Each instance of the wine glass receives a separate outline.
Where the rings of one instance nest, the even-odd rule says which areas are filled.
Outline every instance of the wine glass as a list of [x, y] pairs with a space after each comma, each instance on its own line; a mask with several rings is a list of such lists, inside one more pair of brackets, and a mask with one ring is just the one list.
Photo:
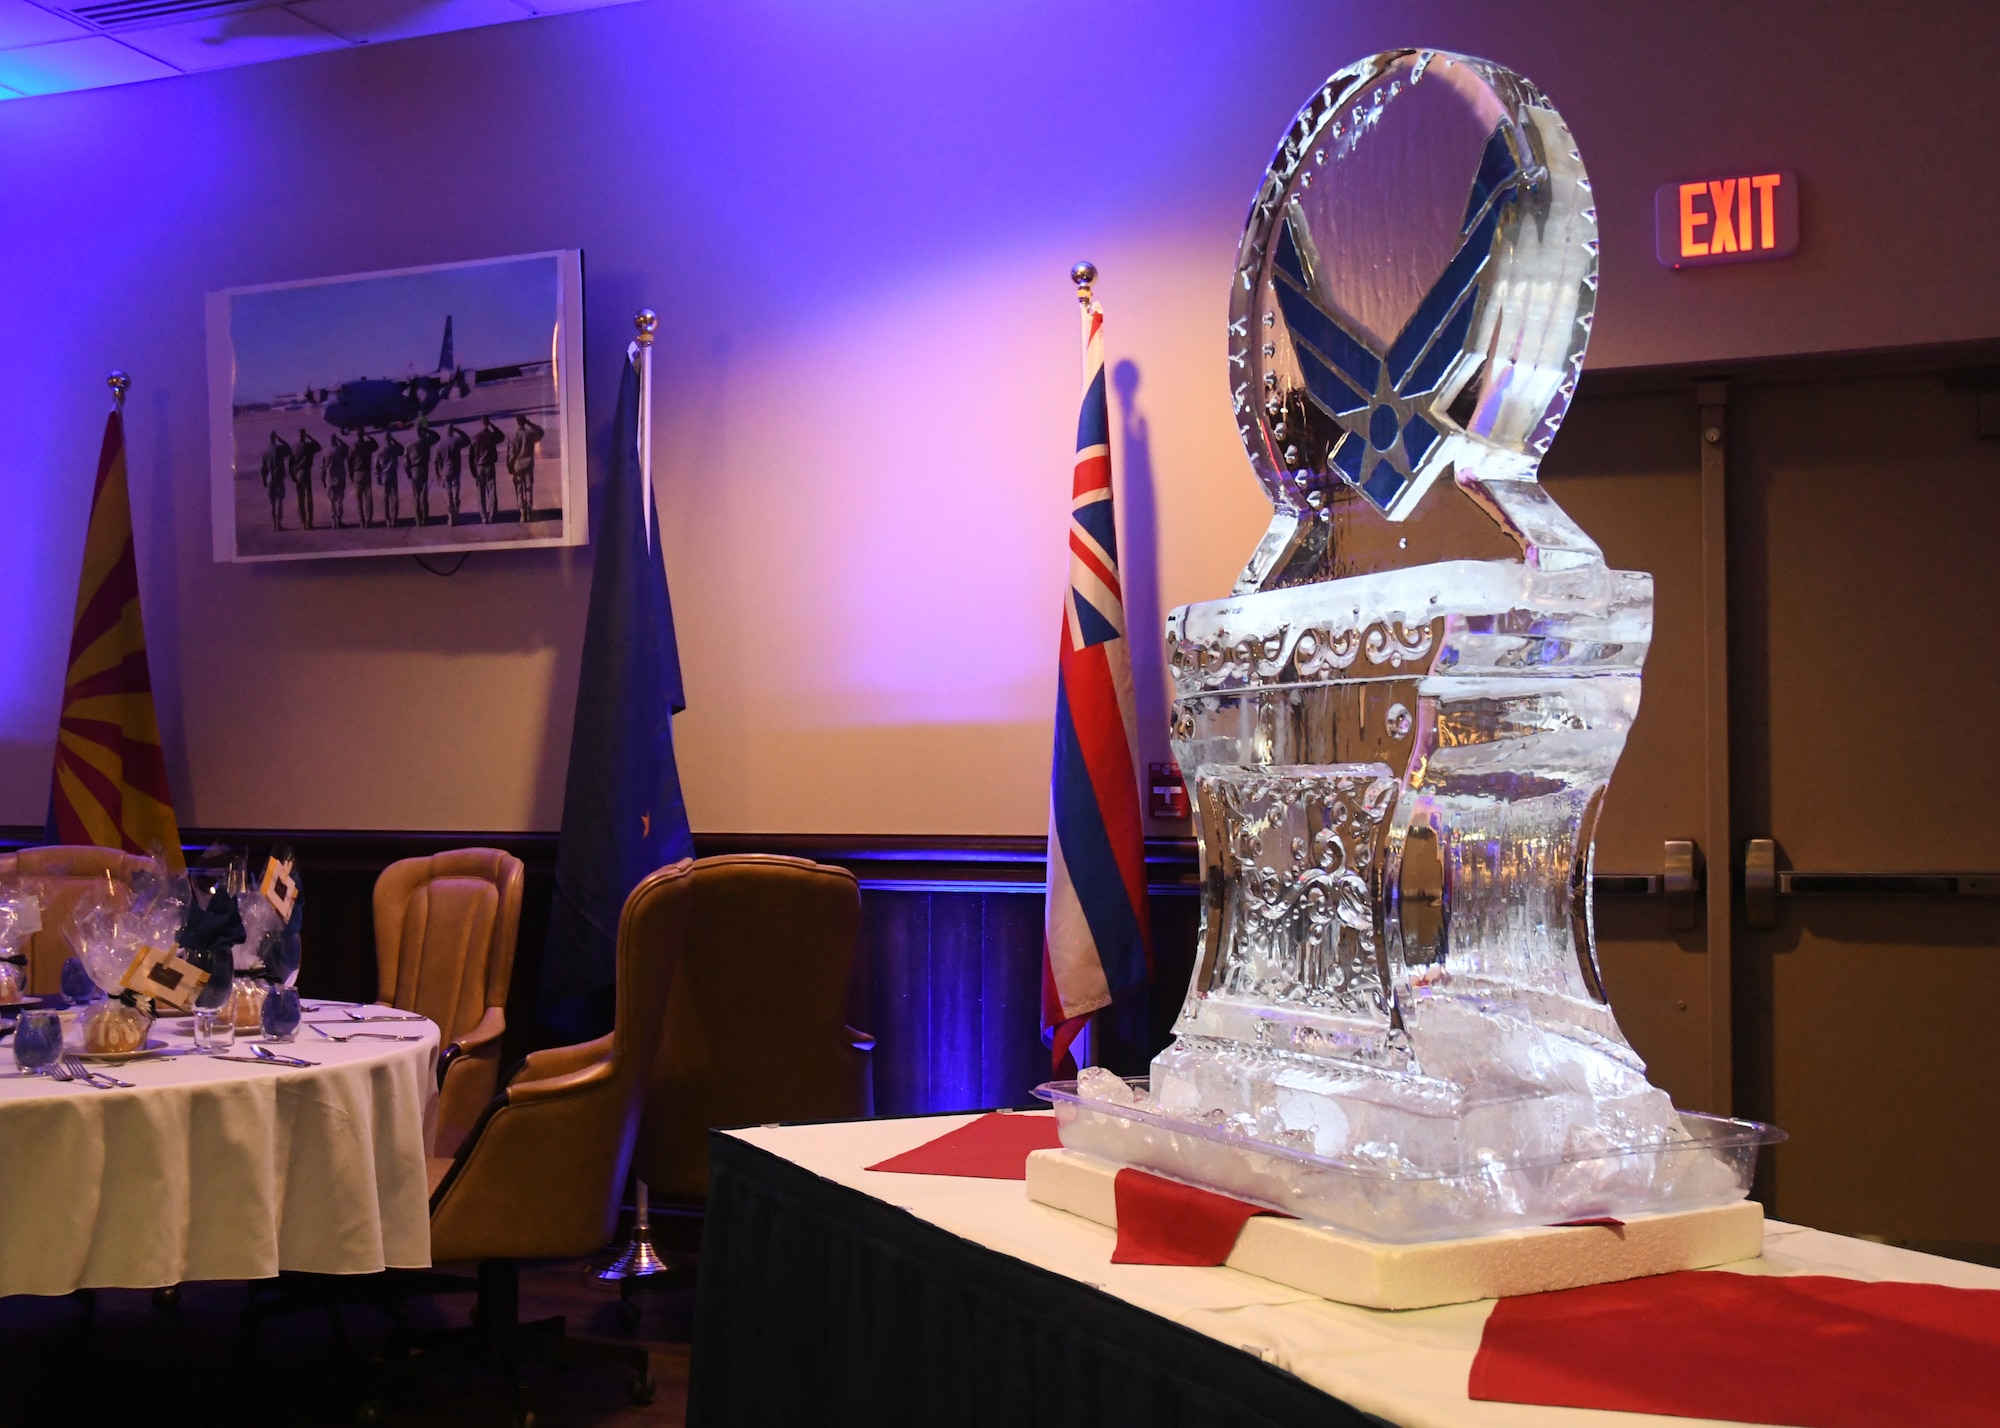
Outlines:
[[209, 975], [197, 992], [193, 1007], [193, 1026], [195, 1046], [200, 1050], [221, 1053], [231, 1050], [236, 1034], [231, 1004], [233, 989], [233, 961], [231, 950], [225, 947], [187, 953], [189, 960]]

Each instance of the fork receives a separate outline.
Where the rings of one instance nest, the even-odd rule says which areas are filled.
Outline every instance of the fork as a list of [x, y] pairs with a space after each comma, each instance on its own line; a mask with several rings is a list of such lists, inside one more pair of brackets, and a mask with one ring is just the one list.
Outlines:
[[50, 1062], [46, 1069], [47, 1074], [59, 1082], [81, 1084], [94, 1089], [107, 1090], [112, 1088], [105, 1086], [101, 1086], [87, 1075], [77, 1075], [70, 1064], [71, 1057]]
[[71, 1075], [101, 1089], [122, 1088], [132, 1088], [134, 1084], [89, 1067], [74, 1053], [63, 1057], [62, 1064]]
[[388, 1033], [356, 1032], [340, 1035], [328, 1032], [316, 1023], [307, 1023], [319, 1035], [330, 1040], [343, 1043], [356, 1039], [373, 1039], [389, 1041], [406, 1042], [419, 1041], [421, 1037]]

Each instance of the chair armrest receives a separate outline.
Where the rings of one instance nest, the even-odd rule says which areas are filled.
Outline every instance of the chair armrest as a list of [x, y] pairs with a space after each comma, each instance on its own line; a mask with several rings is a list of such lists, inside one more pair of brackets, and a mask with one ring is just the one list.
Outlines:
[[534, 1053], [520, 1064], [511, 1082], [496, 1093], [455, 1144], [452, 1164], [442, 1180], [433, 1187], [432, 1206], [434, 1210], [456, 1178], [489, 1124], [506, 1110], [548, 1105], [611, 1080], [616, 1069], [611, 1053], [612, 1037], [608, 1035], [592, 1042]]
[[612, 1235], [630, 1153], [629, 1100], [614, 1057], [605, 1058], [508, 1088], [491, 1100], [430, 1196], [432, 1254], [439, 1262], [499, 1258], [568, 1258], [590, 1253]]
[[521, 1085], [565, 1075], [609, 1058], [613, 1043], [613, 1035], [608, 1034], [593, 1041], [532, 1052], [524, 1061], [509, 1082], [510, 1089]]
[[498, 1040], [505, 1033], [506, 1025], [504, 1009], [499, 1007], [487, 1007], [479, 1023], [452, 1043], [463, 1051], [469, 1053]]
[[438, 1084], [442, 1088], [451, 1069], [461, 1057], [473, 1054], [487, 1047], [495, 1045], [504, 1033], [506, 1024], [504, 1010], [497, 1007], [488, 1007], [475, 1027], [443, 1048], [438, 1063]]
[[858, 1030], [850, 1026], [844, 1026], [843, 1030], [847, 1035], [853, 1049], [862, 1052], [872, 1052], [876, 1045], [876, 1040], [872, 1034]]
[[517, 1107], [555, 1099], [597, 1086], [612, 1079], [615, 1073], [614, 1063], [608, 1055], [602, 1059], [563, 1073], [532, 1080], [518, 1079], [503, 1093], [508, 1103]]

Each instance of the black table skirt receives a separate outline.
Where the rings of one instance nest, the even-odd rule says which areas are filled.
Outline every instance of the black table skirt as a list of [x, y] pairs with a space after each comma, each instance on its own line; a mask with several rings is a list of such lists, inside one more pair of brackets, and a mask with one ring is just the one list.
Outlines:
[[1280, 1428], [1383, 1424], [1262, 1360], [1075, 1281], [964, 1239], [729, 1135], [711, 1136], [713, 1176], [702, 1245], [687, 1422], [694, 1428], [938, 1425], [1003, 1428]]

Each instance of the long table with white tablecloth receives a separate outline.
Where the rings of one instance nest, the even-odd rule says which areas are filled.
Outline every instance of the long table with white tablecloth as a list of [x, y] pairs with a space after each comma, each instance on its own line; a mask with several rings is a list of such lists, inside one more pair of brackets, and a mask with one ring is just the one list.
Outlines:
[[[974, 1119], [948, 1116], [717, 1132], [713, 1139], [714, 1176], [703, 1249], [688, 1421], [693, 1425], [842, 1424], [1146, 1425], [1150, 1428], [1249, 1428], [1389, 1422], [1408, 1428], [1651, 1428], [1692, 1420], [1469, 1400], [1466, 1381], [1492, 1301], [1416, 1311], [1378, 1312], [1329, 1302], [1231, 1269], [1111, 1264], [1114, 1230], [1029, 1201], [1021, 1181], [883, 1173], [865, 1169]], [[1999, 1289], [2000, 1271], [1769, 1221], [1762, 1256], [1712, 1272], [1889, 1279]]]

